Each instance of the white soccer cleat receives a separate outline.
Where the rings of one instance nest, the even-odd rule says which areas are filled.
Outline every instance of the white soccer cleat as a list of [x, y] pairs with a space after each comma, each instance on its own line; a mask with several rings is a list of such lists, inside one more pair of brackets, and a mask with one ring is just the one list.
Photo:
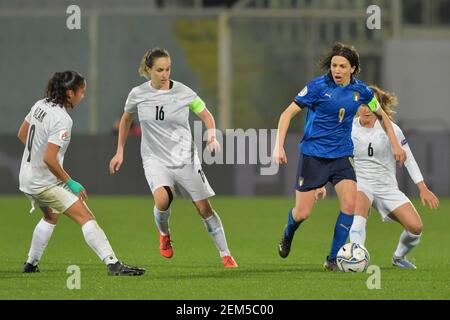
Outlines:
[[395, 266], [406, 269], [417, 269], [417, 268], [413, 263], [408, 260], [404, 258], [398, 258], [394, 256], [392, 259], [392, 265]]

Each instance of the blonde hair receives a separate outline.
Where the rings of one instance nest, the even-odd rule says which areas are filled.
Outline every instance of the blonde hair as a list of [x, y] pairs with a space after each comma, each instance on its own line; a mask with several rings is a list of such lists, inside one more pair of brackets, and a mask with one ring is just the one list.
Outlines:
[[371, 88], [380, 104], [383, 110], [388, 116], [392, 121], [393, 119], [393, 114], [397, 112], [393, 111], [394, 107], [398, 105], [398, 99], [395, 94], [391, 93], [392, 92], [385, 91], [374, 85], [372, 85], [368, 87]]
[[163, 57], [170, 58], [170, 56], [167, 50], [162, 48], [156, 47], [155, 48], [148, 50], [144, 55], [141, 60], [138, 70], [139, 75], [146, 78], [150, 80], [150, 70], [153, 66], [154, 62], [157, 58], [161, 58]]

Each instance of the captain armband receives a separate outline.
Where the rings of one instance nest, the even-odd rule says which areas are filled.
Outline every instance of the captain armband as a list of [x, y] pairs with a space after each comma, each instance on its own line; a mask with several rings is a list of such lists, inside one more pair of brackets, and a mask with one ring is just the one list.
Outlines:
[[197, 97], [194, 101], [189, 104], [189, 108], [196, 114], [198, 114], [206, 108], [206, 106], [203, 100], [199, 97]]
[[372, 112], [376, 113], [380, 107], [380, 105], [375, 96], [372, 99], [367, 105]]

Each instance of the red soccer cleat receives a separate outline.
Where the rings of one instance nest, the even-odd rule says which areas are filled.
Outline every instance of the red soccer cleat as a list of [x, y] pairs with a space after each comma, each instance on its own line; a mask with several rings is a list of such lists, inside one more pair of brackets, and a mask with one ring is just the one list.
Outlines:
[[171, 258], [173, 255], [173, 251], [172, 242], [170, 238], [170, 235], [160, 235], [160, 254], [166, 258]]
[[231, 256], [225, 256], [221, 259], [223, 259], [223, 263], [225, 268], [237, 268], [238, 266], [233, 257]]

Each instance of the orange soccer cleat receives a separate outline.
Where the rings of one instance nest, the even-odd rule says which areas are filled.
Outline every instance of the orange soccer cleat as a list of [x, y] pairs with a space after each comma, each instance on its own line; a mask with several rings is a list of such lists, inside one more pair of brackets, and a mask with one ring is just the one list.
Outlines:
[[231, 256], [225, 256], [221, 259], [223, 259], [223, 263], [225, 268], [237, 268], [238, 266], [233, 257]]
[[170, 238], [170, 235], [160, 235], [160, 254], [166, 258], [171, 258], [173, 255], [173, 251], [172, 242]]

